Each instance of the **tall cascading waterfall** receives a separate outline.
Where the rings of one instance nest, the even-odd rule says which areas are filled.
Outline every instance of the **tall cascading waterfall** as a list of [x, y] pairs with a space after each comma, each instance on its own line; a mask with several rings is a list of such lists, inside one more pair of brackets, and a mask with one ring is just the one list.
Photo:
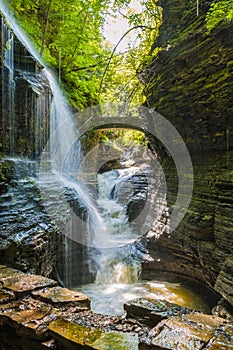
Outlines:
[[139, 283], [142, 257], [146, 255], [146, 250], [138, 240], [138, 233], [130, 223], [128, 214], [127, 205], [135, 191], [137, 184], [137, 178], [141, 178], [138, 194], [142, 195], [144, 204], [147, 196], [147, 182], [144, 176], [144, 170], [139, 166], [132, 166], [128, 168], [112, 170], [98, 174], [98, 198], [97, 202], [102, 210], [102, 216], [106, 225], [109, 239], [105, 241], [105, 247], [99, 249], [99, 254], [96, 258], [99, 267], [94, 284], [85, 285], [80, 289], [91, 297], [93, 310], [98, 313], [103, 313], [113, 315], [123, 313], [123, 303], [133, 298], [145, 293], [145, 291]]
[[[77, 181], [76, 177], [81, 156], [81, 151], [76, 121], [54, 75], [46, 66], [39, 55], [17, 23], [5, 2], [1, 0], [0, 4], [3, 15], [2, 29], [3, 55], [2, 71], [3, 81], [3, 116], [2, 134], [9, 135], [9, 140], [3, 139], [4, 154], [40, 158], [39, 175], [39, 183], [45, 208], [58, 226], [64, 230], [63, 249], [59, 252], [63, 257], [63, 261], [60, 265], [63, 283], [69, 287], [81, 281], [75, 276], [79, 274], [73, 269], [83, 269], [84, 282], [89, 282], [95, 276], [95, 269], [89, 266], [89, 262], [84, 262], [84, 266], [80, 266], [79, 255], [89, 254], [90, 241], [99, 229], [104, 228], [104, 223], [92, 199], [84, 187]], [[81, 215], [87, 216], [88, 220], [79, 220], [78, 225], [74, 219], [71, 223], [68, 218], [70, 210], [66, 205], [62, 209], [62, 203], [55, 203], [54, 196], [64, 202], [68, 201], [65, 194], [61, 199], [58, 194], [65, 188], [74, 192], [71, 201], [76, 197]], [[25, 57], [31, 56], [30, 62], [21, 62], [25, 70], [15, 64], [20, 61], [23, 57], [16, 57], [15, 47], [18, 43], [26, 49]], [[37, 65], [44, 67], [43, 71], [44, 79], [34, 74]], [[26, 81], [35, 94], [31, 94], [20, 85], [21, 81]], [[50, 132], [48, 135], [45, 125], [49, 118]], [[93, 269], [93, 276], [87, 279], [88, 269]], [[21, 130], [25, 131], [27, 138], [22, 142]], [[20, 100], [21, 96], [18, 91], [20, 86], [24, 97]], [[47, 89], [47, 95], [43, 90], [44, 85]], [[70, 144], [70, 140], [75, 140], [74, 144]], [[16, 138], [16, 132], [20, 134]], [[16, 111], [16, 106], [20, 109]], [[44, 129], [45, 133], [41, 134]], [[5, 20], [9, 27], [5, 24]]]
[[[100, 196], [98, 205], [103, 209], [102, 215], [98, 210], [95, 202], [89, 194], [87, 189], [77, 180], [77, 176], [82, 156], [76, 120], [52, 72], [48, 69], [17, 24], [12, 18], [6, 5], [1, 1], [2, 11], [16, 38], [23, 44], [26, 49], [44, 69], [44, 75], [49, 83], [52, 94], [50, 107], [50, 131], [47, 144], [41, 143], [41, 135], [36, 133], [34, 141], [33, 155], [36, 159], [41, 152], [40, 146], [44, 148], [40, 159], [40, 176], [39, 183], [44, 205], [46, 209], [63, 234], [59, 255], [64, 258], [58, 263], [58, 273], [66, 286], [71, 287], [80, 283], [94, 282], [96, 274], [96, 265], [100, 265], [96, 280], [96, 286], [110, 282], [114, 284], [125, 284], [137, 281], [139, 271], [140, 249], [136, 248], [133, 242], [138, 238], [128, 225], [128, 220], [125, 210], [125, 205], [121, 206], [117, 201], [117, 196], [111, 200], [104, 201], [104, 195]], [[120, 192], [116, 189], [123, 183], [137, 170], [133, 169], [119, 171], [113, 183], [115, 187], [115, 193]], [[16, 79], [16, 72], [12, 73], [17, 83], [19, 77], [29, 82], [32, 89], [38, 91], [38, 85], [29, 69], [17, 72], [21, 74]], [[109, 196], [113, 190], [111, 180], [109, 183], [108, 174], [107, 178], [103, 175], [99, 175], [100, 193], [105, 189], [109, 189]], [[41, 122], [42, 103], [41, 108], [37, 108], [35, 125], [37, 129]], [[103, 247], [94, 257], [92, 252], [96, 250], [94, 246]], [[77, 220], [76, 214], [83, 216], [83, 220]], [[15, 40], [13, 34], [8, 34], [13, 42]], [[85, 255], [82, 262], [80, 262], [80, 255]], [[81, 279], [78, 270], [83, 270]], [[27, 109], [29, 118], [31, 111]], [[74, 204], [70, 209], [70, 201]], [[11, 114], [15, 119], [15, 112]], [[118, 222], [123, 221], [123, 226]], [[71, 218], [73, 211], [75, 215]], [[118, 216], [118, 220], [113, 220]], [[101, 180], [103, 184], [101, 189]], [[77, 200], [75, 203], [74, 196]]]
[[[10, 154], [14, 155], [14, 129], [15, 131], [14, 122], [14, 94], [15, 90], [14, 73], [14, 37], [7, 27], [2, 17], [1, 22], [2, 44], [2, 98], [2, 127], [3, 135], [5, 135], [3, 142], [8, 144]], [[9, 132], [6, 134], [7, 124]], [[6, 135], [10, 138], [6, 141]]]
[[[56, 80], [51, 72], [47, 71], [46, 74], [49, 80], [53, 94], [53, 99], [51, 107], [50, 122], [51, 133], [47, 149], [52, 160], [54, 173], [53, 174], [55, 181], [59, 188], [59, 183], [64, 187], [74, 191], [77, 197], [78, 209], [75, 213], [75, 209], [66, 204], [64, 210], [68, 215], [66, 218], [67, 224], [59, 222], [59, 226], [62, 226], [62, 231], [65, 235], [64, 248], [64, 253], [62, 277], [66, 286], [71, 287], [80, 283], [86, 283], [95, 280], [96, 269], [92, 254], [93, 246], [93, 241], [100, 231], [104, 230], [105, 226], [104, 222], [97, 208], [86, 187], [78, 181], [78, 172], [80, 163], [82, 159], [82, 152], [79, 138], [77, 120], [74, 116]], [[82, 277], [78, 278], [78, 270], [82, 270]], [[54, 207], [49, 209], [54, 217]], [[80, 261], [80, 255], [83, 255], [83, 261]], [[64, 195], [62, 201], [68, 200]], [[47, 153], [45, 148], [45, 164]], [[84, 214], [84, 218], [78, 218]], [[45, 196], [47, 196], [46, 189], [45, 187]], [[41, 173], [43, 183], [43, 173]]]
[[[48, 138], [49, 128], [48, 117], [50, 101], [49, 87], [43, 75], [39, 74], [41, 70], [39, 62], [35, 60], [28, 48], [21, 45], [21, 40], [15, 32], [16, 27], [10, 30], [2, 16], [1, 20], [2, 48], [2, 75], [2, 88], [1, 93], [2, 97], [1, 101], [2, 119], [0, 130], [2, 138], [2, 153], [12, 156], [25, 156], [34, 159], [40, 154]], [[2, 3], [1, 3], [2, 12], [8, 8]]]

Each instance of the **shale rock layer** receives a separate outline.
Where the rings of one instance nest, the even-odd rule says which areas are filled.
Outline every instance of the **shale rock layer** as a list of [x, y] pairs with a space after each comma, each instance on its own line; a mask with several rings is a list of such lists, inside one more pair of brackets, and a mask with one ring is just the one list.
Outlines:
[[[233, 82], [233, 52], [232, 23], [222, 22], [209, 33], [205, 25], [205, 15], [210, 2], [200, 1], [199, 17], [196, 12], [197, 1], [177, 1], [169, 0], [158, 2], [163, 8], [163, 22], [160, 28], [160, 34], [154, 46], [162, 49], [150, 65], [141, 74], [147, 96], [147, 104], [162, 115], [173, 124], [183, 139], [189, 151], [192, 160], [194, 172], [194, 189], [191, 204], [183, 221], [171, 235], [166, 234], [166, 220], [161, 220], [159, 230], [157, 222], [156, 228], [152, 229], [147, 238], [148, 247], [154, 261], [144, 263], [143, 276], [150, 279], [173, 272], [182, 277], [194, 279], [210, 287], [220, 293], [229, 303], [233, 304], [232, 292], [233, 288], [233, 274], [232, 233], [233, 229], [232, 214], [233, 205], [232, 194], [233, 156], [232, 150], [233, 120], [232, 116], [233, 110], [232, 94]], [[167, 199], [170, 210], [174, 204], [177, 193], [177, 175], [175, 167], [167, 153], [155, 139], [149, 139], [153, 148], [160, 156], [167, 179]]]

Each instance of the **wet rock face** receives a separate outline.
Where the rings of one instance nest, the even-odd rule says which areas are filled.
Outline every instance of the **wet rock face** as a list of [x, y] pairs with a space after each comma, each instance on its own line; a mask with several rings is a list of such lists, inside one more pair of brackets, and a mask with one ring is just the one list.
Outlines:
[[142, 299], [137, 299], [130, 301], [124, 305], [124, 309], [126, 312], [128, 317], [138, 318], [150, 326], [152, 326], [169, 317], [184, 314], [193, 312], [193, 310], [183, 307], [177, 305], [166, 301], [167, 300], [146, 299], [140, 298]]
[[0, 65], [1, 75], [1, 106], [2, 116], [0, 126], [0, 135], [1, 139], [0, 146], [0, 152], [7, 155], [27, 156], [31, 158], [37, 158], [47, 143], [49, 135], [49, 120], [48, 116], [51, 99], [51, 94], [49, 85], [47, 80], [43, 73], [43, 68], [18, 40], [15, 36], [3, 22], [1, 28], [2, 48], [1, 67]]
[[232, 327], [224, 321], [224, 319], [208, 315], [200, 314], [188, 314], [186, 315], [172, 317], [160, 322], [149, 334], [148, 338], [144, 341], [142, 341], [139, 347], [140, 350], [147, 350], [164, 349], [168, 350], [179, 349], [188, 349], [192, 350], [205, 349], [231, 349]]
[[[233, 208], [232, 195], [233, 153], [233, 121], [232, 117], [233, 109], [232, 96], [233, 80], [232, 23], [223, 23], [208, 34], [205, 27], [205, 14], [210, 2], [200, 1], [200, 10], [198, 18], [196, 14], [196, 1], [178, 1], [169, 0], [158, 2], [163, 8], [163, 21], [156, 44], [163, 48], [148, 68], [142, 73], [141, 77], [145, 84], [148, 104], [174, 125], [184, 140], [190, 153], [194, 172], [194, 187], [192, 200], [188, 211], [184, 219], [171, 235], [166, 234], [166, 220], [164, 215], [147, 236], [148, 249], [155, 261], [145, 262], [143, 269], [143, 278], [152, 279], [159, 275], [168, 275], [172, 272], [178, 276], [197, 280], [220, 293], [232, 305], [233, 275], [232, 252], [233, 245], [232, 234], [233, 230], [232, 213]], [[166, 175], [168, 208], [172, 208], [175, 202], [177, 193], [177, 175], [176, 170], [166, 152], [161, 153], [156, 140], [150, 139], [152, 148], [161, 154], [161, 162]], [[164, 204], [164, 211], [168, 210]]]
[[28, 162], [21, 160], [5, 160], [0, 163], [3, 170], [3, 187], [6, 187], [6, 192], [0, 196], [0, 206], [1, 210], [0, 219], [0, 228], [1, 232], [0, 241], [0, 261], [16, 268], [35, 273], [40, 273], [46, 276], [50, 275], [56, 260], [56, 254], [57, 244], [55, 238], [58, 234], [55, 228], [50, 222], [49, 218], [42, 205], [39, 190], [37, 186], [36, 179], [37, 164], [34, 162]]
[[[50, 207], [55, 208], [54, 217], [59, 216], [65, 223], [66, 215], [65, 207], [64, 211], [61, 203], [58, 211], [57, 200], [62, 190], [70, 206], [80, 215], [84, 214], [79, 205], [77, 199], [71, 191], [61, 187], [57, 188], [54, 184], [54, 178], [52, 173], [47, 179], [43, 186], [48, 192], [48, 198], [44, 201], [41, 194], [38, 178], [39, 163], [32, 161], [27, 161], [20, 159], [9, 160], [5, 159], [0, 162], [0, 167], [2, 170], [0, 182], [0, 188], [2, 193], [0, 196], [0, 207], [1, 211], [0, 216], [0, 263], [28, 272], [40, 274], [47, 276], [52, 276], [57, 279], [60, 283], [70, 287], [81, 283], [90, 282], [95, 279], [96, 269], [91, 267], [92, 260], [91, 253], [86, 246], [70, 240], [60, 233], [49, 215], [51, 212]], [[76, 274], [72, 273], [75, 266]]]

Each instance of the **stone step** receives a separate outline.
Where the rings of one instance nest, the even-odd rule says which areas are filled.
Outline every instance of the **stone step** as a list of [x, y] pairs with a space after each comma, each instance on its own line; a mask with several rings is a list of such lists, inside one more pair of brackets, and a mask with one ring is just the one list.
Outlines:
[[66, 305], [68, 304], [73, 306], [80, 307], [80, 309], [85, 309], [90, 308], [90, 299], [84, 294], [80, 292], [71, 291], [71, 290], [57, 286], [58, 287], [47, 288], [40, 290], [32, 292], [32, 296], [41, 300], [52, 304], [56, 306], [61, 306], [65, 304]]
[[63, 319], [59, 319], [50, 323], [49, 328], [50, 334], [62, 345], [64, 350], [78, 350], [76, 349], [85, 350], [138, 350], [138, 338], [129, 334], [126, 334], [118, 332], [111, 332], [107, 333], [103, 332], [99, 329], [92, 330], [89, 328], [81, 326]]
[[176, 349], [185, 350], [189, 349], [192, 350], [211, 349], [215, 350], [232, 349], [233, 340], [232, 333], [233, 335], [232, 324], [230, 327], [226, 320], [215, 316], [198, 313], [196, 314], [189, 314], [171, 317], [158, 323], [150, 332], [147, 338], [142, 341], [139, 346], [139, 350], [159, 350], [157, 349], [172, 350]]
[[175, 316], [188, 313], [195, 312], [194, 310], [169, 302], [165, 300], [151, 299], [139, 298], [130, 301], [124, 304], [124, 309], [127, 313], [127, 317], [132, 317], [140, 319], [141, 321], [150, 326], [155, 326], [158, 322], [171, 316]]

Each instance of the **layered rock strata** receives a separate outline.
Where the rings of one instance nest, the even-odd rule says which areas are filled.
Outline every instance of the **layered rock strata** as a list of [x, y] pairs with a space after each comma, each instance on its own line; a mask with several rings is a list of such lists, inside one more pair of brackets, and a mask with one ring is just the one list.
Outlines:
[[[232, 213], [233, 205], [232, 199], [233, 151], [233, 121], [232, 117], [233, 109], [232, 95], [233, 83], [233, 55], [232, 22], [222, 22], [209, 33], [205, 26], [205, 15], [211, 2], [199, 1], [199, 12], [197, 17], [197, 2], [193, 0], [188, 2], [168, 0], [157, 2], [163, 9], [163, 20], [155, 47], [160, 47], [160, 51], [156, 57], [141, 75], [145, 88], [148, 106], [163, 115], [167, 120], [173, 124], [185, 142], [191, 157], [194, 173], [194, 187], [192, 199], [189, 209], [184, 219], [171, 235], [166, 232], [166, 214], [147, 235], [147, 246], [154, 262], [144, 262], [143, 271], [143, 277], [147, 279], [153, 279], [159, 276], [169, 277], [171, 272], [186, 279], [190, 278], [217, 291], [226, 300], [232, 305], [233, 275], [233, 241], [232, 237], [233, 229]], [[176, 168], [169, 155], [155, 139], [150, 138], [151, 145], [155, 152], [159, 154], [167, 180], [167, 202], [164, 206], [165, 210], [174, 206], [178, 185]], [[153, 126], [153, 119], [149, 123]]]

